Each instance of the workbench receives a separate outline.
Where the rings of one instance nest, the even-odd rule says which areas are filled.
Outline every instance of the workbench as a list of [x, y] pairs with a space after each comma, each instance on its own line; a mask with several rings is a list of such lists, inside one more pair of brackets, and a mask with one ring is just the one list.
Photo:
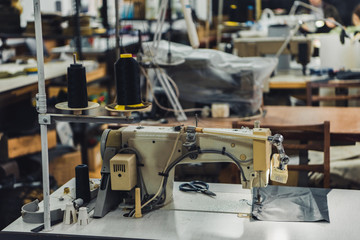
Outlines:
[[282, 90], [291, 89], [301, 89], [306, 90], [306, 83], [310, 81], [316, 81], [321, 80], [327, 78], [326, 74], [323, 76], [303, 75], [301, 70], [299, 68], [298, 70], [294, 69], [289, 69], [291, 70], [282, 70], [277, 72], [275, 76], [271, 77], [269, 80], [269, 88], [272, 89], [284, 89]]
[[[330, 223], [324, 222], [274, 222], [253, 220], [248, 217], [237, 217], [237, 211], [232, 212], [231, 208], [243, 212], [251, 209], [244, 200], [252, 199], [251, 191], [247, 189], [242, 189], [241, 185], [227, 184], [210, 184], [210, 190], [217, 194], [216, 198], [197, 193], [183, 193], [178, 190], [179, 183], [175, 182], [173, 191], [174, 197], [173, 203], [162, 209], [151, 212], [138, 219], [124, 217], [122, 209], [118, 208], [100, 219], [90, 219], [89, 225], [81, 226], [77, 224], [67, 225], [61, 223], [54, 226], [52, 231], [47, 233], [30, 233], [31, 229], [36, 227], [40, 224], [29, 224], [22, 221], [21, 217], [0, 232], [0, 239], [46, 239], [62, 239], [67, 235], [71, 235], [68, 239], [112, 239], [112, 237], [119, 239], [137, 238], [144, 239], [259, 239], [278, 240], [315, 239], [319, 240], [358, 239], [360, 232], [358, 225], [358, 214], [360, 210], [360, 190], [347, 190], [333, 189], [327, 194], [330, 219]], [[51, 196], [52, 209], [59, 207], [65, 207], [65, 202], [57, 199], [62, 195], [64, 186], [69, 186], [71, 191], [74, 192], [74, 178], [65, 185], [54, 192]]]

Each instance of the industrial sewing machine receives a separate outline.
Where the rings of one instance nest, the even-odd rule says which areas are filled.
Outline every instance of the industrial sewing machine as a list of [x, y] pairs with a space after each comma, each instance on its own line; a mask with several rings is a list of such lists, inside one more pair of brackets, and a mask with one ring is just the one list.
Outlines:
[[[242, 129], [221, 129], [190, 127], [159, 127], [129, 126], [114, 130], [108, 129], [104, 131], [101, 140], [101, 152], [103, 163], [101, 172], [102, 178], [94, 213], [94, 217], [102, 217], [122, 201], [134, 199], [134, 189], [137, 185], [141, 190], [141, 208], [144, 213], [158, 208], [171, 201], [172, 197], [174, 174], [173, 170], [176, 165], [182, 163], [211, 162], [233, 162], [240, 168], [242, 187], [248, 189], [255, 187], [266, 187], [269, 181], [269, 176], [274, 181], [286, 183], [287, 179], [287, 164], [289, 159], [285, 154], [282, 144], [283, 137], [278, 134], [271, 136], [270, 130], [266, 128]], [[276, 146], [279, 154], [274, 154], [270, 162], [272, 144]]]

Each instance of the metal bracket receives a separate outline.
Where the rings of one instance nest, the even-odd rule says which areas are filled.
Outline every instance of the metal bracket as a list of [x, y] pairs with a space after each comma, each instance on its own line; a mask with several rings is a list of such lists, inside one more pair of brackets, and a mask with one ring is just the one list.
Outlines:
[[185, 147], [189, 149], [190, 149], [195, 146], [196, 142], [196, 132], [195, 130], [196, 128], [192, 126], [188, 126], [186, 129], [186, 142], [182, 145]]
[[39, 114], [39, 124], [42, 125], [50, 125], [51, 123], [51, 115], [47, 114]]
[[36, 110], [41, 114], [45, 113], [47, 112], [46, 95], [43, 95], [39, 93], [37, 93], [35, 99], [36, 97]]
[[283, 136], [279, 134], [275, 134], [274, 136], [270, 136], [268, 137], [268, 141], [269, 141], [277, 148], [280, 158], [280, 164], [279, 168], [282, 170], [286, 169], [285, 168], [285, 165], [287, 165], [289, 161], [289, 157], [286, 154], [282, 142], [283, 144]]

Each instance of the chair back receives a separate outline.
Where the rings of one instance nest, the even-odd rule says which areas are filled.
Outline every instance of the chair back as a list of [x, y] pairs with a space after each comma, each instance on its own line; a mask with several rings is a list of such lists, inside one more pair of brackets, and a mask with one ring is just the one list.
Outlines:
[[[349, 100], [353, 100], [360, 99], [360, 94], [358, 93], [354, 94], [350, 94], [350, 88], [360, 88], [360, 80], [339, 80], [337, 81], [316, 81], [312, 82], [310, 81], [306, 83], [306, 100], [307, 106], [311, 106], [317, 103], [328, 101], [346, 101], [346, 107]], [[335, 88], [335, 95], [325, 96], [320, 96], [320, 88]]]

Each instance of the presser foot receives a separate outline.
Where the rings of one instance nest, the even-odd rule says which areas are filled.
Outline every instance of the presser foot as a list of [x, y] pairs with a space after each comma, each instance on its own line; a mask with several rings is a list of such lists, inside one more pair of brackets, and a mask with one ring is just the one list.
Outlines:
[[259, 186], [256, 190], [257, 193], [255, 198], [256, 200], [254, 203], [257, 205], [261, 205], [262, 204], [261, 199], [260, 189]]

